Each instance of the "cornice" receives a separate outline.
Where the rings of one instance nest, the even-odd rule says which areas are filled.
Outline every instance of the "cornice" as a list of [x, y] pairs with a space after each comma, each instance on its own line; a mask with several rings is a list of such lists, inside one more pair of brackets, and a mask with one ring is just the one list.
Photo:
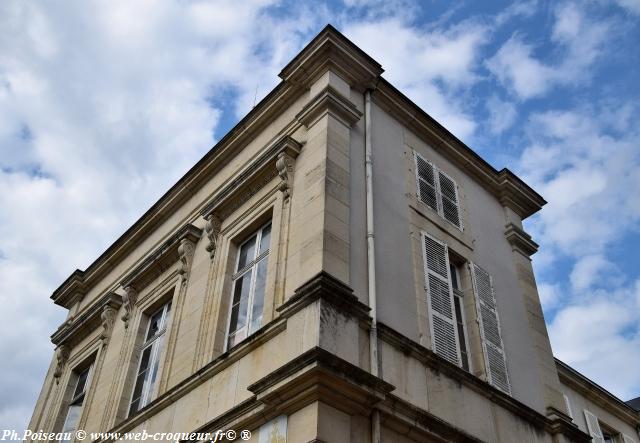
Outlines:
[[343, 122], [346, 126], [350, 127], [354, 125], [363, 115], [351, 101], [331, 86], [328, 86], [314, 97], [309, 102], [295, 118], [308, 128], [324, 116], [328, 114]]
[[555, 358], [556, 365], [560, 382], [575, 390], [586, 397], [587, 399], [613, 414], [633, 427], [640, 426], [640, 413], [620, 399], [592, 381], [559, 359]]
[[319, 347], [313, 347], [246, 388], [256, 395], [257, 400], [270, 406], [282, 408], [289, 404], [303, 404], [318, 400], [334, 405], [346, 413], [367, 415], [373, 406], [383, 400], [395, 387], [357, 366]]
[[523, 220], [541, 209], [546, 202], [542, 197], [509, 170], [505, 168], [499, 171], [494, 168], [470, 148], [392, 85], [381, 76], [372, 95], [374, 102], [460, 168], [471, 175], [504, 205], [513, 209]]
[[383, 72], [381, 65], [354, 44], [332, 26], [328, 24], [296, 57], [283, 68], [279, 75], [287, 83], [299, 86], [305, 89], [325, 72], [331, 70], [348, 82], [351, 87], [362, 91], [372, 87]]
[[505, 236], [513, 249], [518, 251], [527, 257], [529, 257], [537, 252], [538, 248], [538, 244], [533, 241], [530, 235], [513, 223], [509, 223], [505, 225]]
[[125, 288], [132, 287], [138, 292], [180, 259], [179, 248], [182, 240], [185, 239], [195, 244], [202, 235], [202, 230], [191, 224], [187, 224], [176, 232], [155, 249], [135, 268], [124, 277], [121, 281], [121, 286]]
[[62, 324], [51, 337], [52, 343], [57, 346], [66, 346], [70, 348], [91, 333], [96, 330], [102, 322], [101, 316], [106, 307], [112, 308], [113, 310], [117, 311], [123, 303], [122, 296], [113, 292], [109, 292], [83, 311], [80, 315], [71, 318]]
[[308, 305], [318, 300], [322, 300], [334, 306], [342, 313], [351, 315], [359, 319], [360, 321], [369, 322], [370, 318], [369, 314], [370, 308], [358, 300], [349, 286], [326, 272], [322, 271], [297, 289], [295, 291], [294, 295], [276, 309], [282, 317], [287, 318], [291, 316]]
[[535, 426], [551, 433], [560, 433], [564, 435], [572, 436], [572, 441], [581, 442], [588, 442], [591, 438], [568, 421], [568, 417], [558, 414], [548, 417], [533, 409], [482, 380], [436, 354], [432, 351], [398, 332], [383, 323], [378, 322], [378, 328], [379, 338], [386, 341], [406, 354], [412, 356], [434, 370], [445, 374], [453, 379], [458, 381], [486, 398], [518, 416]]
[[279, 155], [283, 153], [295, 159], [299, 154], [302, 148], [302, 144], [286, 134], [279, 139], [252, 161], [245, 168], [228, 180], [199, 213], [205, 218], [214, 213], [221, 214], [220, 218], [224, 219], [230, 211], [244, 202], [248, 196], [255, 194], [266, 182], [278, 175], [277, 160]]

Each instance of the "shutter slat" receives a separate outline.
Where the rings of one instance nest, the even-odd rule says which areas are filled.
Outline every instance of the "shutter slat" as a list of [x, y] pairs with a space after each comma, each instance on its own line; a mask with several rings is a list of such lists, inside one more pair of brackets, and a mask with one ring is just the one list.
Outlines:
[[434, 170], [434, 166], [415, 153], [418, 187], [418, 195], [421, 201], [426, 204], [438, 213], [438, 205], [436, 185]]
[[592, 438], [592, 443], [604, 443], [604, 439], [599, 423], [597, 416], [589, 411], [585, 409], [584, 414], [587, 425], [588, 431]]
[[453, 294], [450, 282], [448, 258], [448, 250], [446, 244], [434, 239], [423, 233], [425, 276], [432, 342], [434, 352], [456, 365], [460, 365], [460, 358], [459, 341], [454, 317]]
[[443, 217], [458, 227], [460, 227], [459, 205], [456, 185], [454, 181], [441, 171], [438, 172], [441, 197], [442, 201]]
[[503, 342], [501, 336], [499, 317], [497, 311], [492, 280], [490, 274], [472, 262], [470, 265], [476, 304], [476, 308], [480, 325], [480, 329], [485, 359], [485, 364], [489, 383], [507, 393], [510, 393], [510, 385]]

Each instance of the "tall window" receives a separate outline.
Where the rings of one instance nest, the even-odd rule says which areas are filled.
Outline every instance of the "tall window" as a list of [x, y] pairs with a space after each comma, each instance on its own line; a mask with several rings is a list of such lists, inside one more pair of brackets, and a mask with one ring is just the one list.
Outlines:
[[150, 317], [141, 354], [140, 361], [129, 411], [130, 416], [148, 404], [154, 397], [160, 359], [164, 344], [165, 334], [171, 309], [171, 303], [167, 303]]
[[450, 276], [453, 290], [454, 300], [454, 307], [456, 319], [456, 326], [459, 339], [461, 359], [462, 368], [469, 371], [469, 359], [466, 326], [466, 320], [464, 310], [463, 297], [464, 295], [461, 289], [460, 280], [460, 273], [458, 267], [450, 262]]
[[69, 442], [73, 440], [74, 436], [80, 417], [91, 372], [91, 365], [88, 368], [76, 373], [75, 385], [62, 430], [63, 434], [63, 438], [59, 442]]
[[232, 347], [260, 328], [262, 320], [266, 275], [271, 233], [271, 223], [268, 223], [253, 234], [250, 238], [240, 245], [235, 272], [233, 276], [233, 293], [228, 332], [227, 349]]

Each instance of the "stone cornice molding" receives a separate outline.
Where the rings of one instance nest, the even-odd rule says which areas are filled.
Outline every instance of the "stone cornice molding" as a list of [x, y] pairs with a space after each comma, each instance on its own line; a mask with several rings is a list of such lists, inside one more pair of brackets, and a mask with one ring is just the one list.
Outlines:
[[410, 355], [435, 371], [441, 372], [453, 379], [458, 381], [496, 404], [517, 415], [538, 428], [544, 429], [553, 434], [560, 433], [571, 437], [571, 441], [588, 443], [591, 437], [578, 429], [564, 413], [558, 413], [548, 417], [533, 409], [482, 380], [436, 354], [432, 351], [398, 332], [383, 323], [378, 322], [378, 328], [379, 338], [392, 345], [407, 355]]
[[195, 244], [202, 235], [202, 230], [191, 224], [187, 224], [176, 232], [155, 249], [136, 267], [121, 280], [121, 286], [124, 288], [132, 287], [138, 292], [170, 267], [180, 259], [179, 248], [182, 241], [185, 240]]
[[273, 178], [280, 175], [276, 163], [279, 155], [283, 153], [295, 160], [302, 149], [302, 144], [286, 134], [263, 151], [260, 155], [248, 164], [239, 172], [229, 179], [213, 197], [209, 203], [202, 209], [201, 214], [205, 219], [215, 216], [223, 220], [234, 210], [254, 195], [261, 189]]
[[257, 400], [273, 407], [285, 408], [287, 404], [304, 404], [319, 400], [336, 407], [346, 413], [368, 415], [374, 405], [382, 401], [395, 387], [387, 382], [319, 347], [315, 346], [246, 388], [257, 396]]
[[611, 413], [631, 426], [635, 428], [640, 425], [640, 412], [637, 411], [623, 401], [581, 374], [562, 361], [556, 358], [555, 361], [560, 382], [575, 390], [586, 397], [590, 401], [596, 404]]
[[51, 337], [52, 343], [59, 347], [66, 346], [70, 348], [98, 328], [103, 322], [102, 315], [105, 309], [110, 308], [115, 313], [123, 303], [122, 298], [119, 294], [113, 292], [109, 292], [102, 297], [70, 321], [63, 323]]
[[512, 209], [523, 219], [539, 211], [546, 202], [542, 197], [506, 168], [498, 171], [489, 164], [470, 148], [382, 77], [372, 94], [372, 100], [379, 106], [412, 131], [419, 137], [450, 160], [462, 170], [468, 173], [473, 177], [500, 201], [504, 205]]
[[513, 223], [509, 223], [505, 225], [505, 236], [511, 245], [513, 250], [519, 252], [527, 257], [529, 257], [537, 252], [538, 248], [538, 244], [533, 241], [530, 235]]
[[313, 82], [328, 70], [335, 72], [353, 87], [362, 91], [373, 86], [384, 70], [381, 65], [345, 37], [331, 25], [327, 25], [296, 57], [283, 68], [279, 75], [286, 83], [292, 84], [306, 89]]
[[336, 307], [342, 313], [354, 316], [361, 321], [368, 322], [371, 320], [369, 314], [370, 308], [358, 300], [349, 286], [326, 272], [322, 271], [303, 285], [296, 289], [294, 295], [276, 309], [282, 317], [289, 317], [310, 304], [318, 300], [324, 301]]
[[340, 121], [344, 124], [349, 127], [353, 126], [363, 115], [352, 102], [331, 86], [327, 86], [314, 97], [309, 102], [296, 117], [299, 122], [308, 128], [312, 126], [319, 120], [327, 114], [332, 116]]

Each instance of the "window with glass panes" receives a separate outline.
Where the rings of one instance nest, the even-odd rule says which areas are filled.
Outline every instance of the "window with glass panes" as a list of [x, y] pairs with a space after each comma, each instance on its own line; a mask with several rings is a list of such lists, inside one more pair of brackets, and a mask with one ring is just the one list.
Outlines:
[[77, 372], [74, 389], [62, 430], [63, 436], [59, 443], [72, 441], [80, 418], [91, 371], [91, 366], [81, 371]]
[[145, 339], [141, 349], [139, 366], [136, 375], [136, 379], [129, 411], [130, 416], [148, 404], [154, 398], [161, 354], [163, 349], [166, 331], [171, 310], [171, 303], [169, 302], [149, 317], [148, 325], [146, 330]]
[[450, 262], [450, 275], [454, 298], [454, 307], [456, 319], [456, 327], [458, 333], [461, 357], [462, 368], [469, 371], [469, 359], [466, 332], [466, 321], [464, 312], [463, 295], [461, 288], [459, 270], [457, 266]]
[[261, 228], [239, 246], [237, 261], [232, 286], [232, 303], [230, 312], [227, 342], [227, 349], [232, 347], [260, 328], [262, 321], [266, 276], [271, 234], [271, 222]]

